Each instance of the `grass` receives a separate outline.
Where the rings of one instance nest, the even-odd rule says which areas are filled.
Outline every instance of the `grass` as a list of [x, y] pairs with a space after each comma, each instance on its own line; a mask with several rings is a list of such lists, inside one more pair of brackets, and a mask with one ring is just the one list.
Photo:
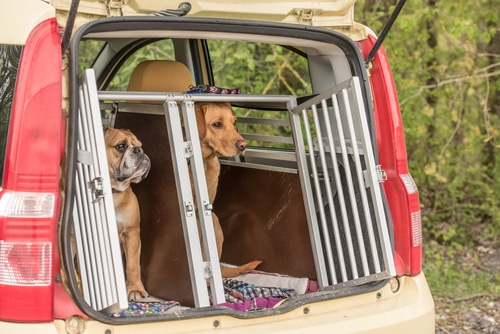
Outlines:
[[478, 242], [471, 242], [469, 246], [453, 243], [443, 244], [436, 241], [427, 239], [424, 252], [424, 271], [434, 299], [436, 316], [436, 333], [442, 334], [455, 333], [460, 334], [465, 333], [469, 334], [473, 333], [496, 332], [499, 327], [494, 327], [500, 320], [487, 321], [497, 317], [500, 294], [500, 269], [498, 265], [493, 266], [484, 259], [488, 251], [496, 250], [496, 254], [500, 254], [499, 248], [496, 242], [478, 246]]
[[454, 244], [450, 245], [442, 245], [432, 240], [427, 241], [423, 259], [424, 269], [428, 283], [435, 298], [454, 299], [467, 298], [471, 296], [479, 295], [500, 294], [500, 273], [492, 268], [488, 268], [483, 264], [481, 255], [473, 248]]

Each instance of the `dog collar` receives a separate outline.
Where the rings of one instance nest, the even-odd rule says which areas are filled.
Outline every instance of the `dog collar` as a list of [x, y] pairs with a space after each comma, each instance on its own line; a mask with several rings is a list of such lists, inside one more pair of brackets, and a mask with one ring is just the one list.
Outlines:
[[190, 85], [185, 93], [188, 94], [202, 94], [206, 93], [219, 94], [224, 94], [233, 95], [241, 93], [239, 88], [223, 88], [215, 86], [207, 85], [197, 85], [199, 86]]

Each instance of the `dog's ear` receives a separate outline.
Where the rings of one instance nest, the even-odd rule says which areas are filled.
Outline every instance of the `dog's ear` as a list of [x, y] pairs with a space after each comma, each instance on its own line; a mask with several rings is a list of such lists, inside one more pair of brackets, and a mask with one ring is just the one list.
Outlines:
[[104, 125], [103, 126], [103, 132], [106, 133], [109, 128], [108, 126]]
[[206, 108], [207, 104], [203, 104], [201, 105], [195, 104], [195, 109], [196, 121], [200, 140], [206, 137], [207, 128], [205, 118]]

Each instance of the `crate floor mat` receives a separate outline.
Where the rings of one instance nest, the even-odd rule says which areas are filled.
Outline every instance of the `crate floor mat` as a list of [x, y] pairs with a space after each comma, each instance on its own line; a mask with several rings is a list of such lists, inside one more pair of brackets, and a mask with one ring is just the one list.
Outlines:
[[[216, 305], [239, 311], [247, 311], [277, 307], [285, 299], [301, 294], [313, 292], [317, 291], [317, 282], [304, 278], [299, 278], [259, 271], [251, 271], [237, 277], [224, 279], [223, 284], [226, 302]], [[108, 315], [112, 317], [124, 317], [140, 315], [152, 315], [169, 313], [188, 308], [181, 305], [176, 301], [168, 301], [150, 296], [139, 301], [129, 302], [129, 308]], [[210, 295], [210, 286], [208, 289]]]
[[317, 282], [304, 278], [298, 278], [274, 273], [270, 273], [254, 270], [231, 279], [224, 279], [223, 282], [226, 302], [218, 305], [230, 308], [239, 311], [247, 311], [277, 307], [285, 299], [298, 295], [317, 291]]
[[297, 294], [295, 290], [290, 288], [272, 287], [265, 287], [256, 285], [233, 279], [224, 279], [223, 282], [226, 302], [224, 303], [218, 304], [218, 306], [223, 306], [237, 310], [242, 311], [269, 308], [273, 307], [284, 299], [295, 296]]
[[160, 299], [155, 297], [150, 296], [138, 301], [129, 301], [127, 309], [113, 313], [108, 316], [115, 317], [123, 317], [141, 315], [148, 315], [161, 314], [173, 312], [177, 311], [181, 309], [185, 309], [188, 307], [182, 307], [179, 302], [175, 301], [168, 301]]

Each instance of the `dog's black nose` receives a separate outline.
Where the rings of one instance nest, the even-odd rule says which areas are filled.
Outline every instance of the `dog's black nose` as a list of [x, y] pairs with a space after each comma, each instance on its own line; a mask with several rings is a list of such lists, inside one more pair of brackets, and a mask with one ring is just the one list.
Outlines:
[[133, 153], [142, 153], [143, 151], [141, 147], [133, 147]]
[[246, 149], [247, 145], [246, 141], [242, 140], [240, 140], [236, 142], [236, 146], [240, 151], [244, 151]]

